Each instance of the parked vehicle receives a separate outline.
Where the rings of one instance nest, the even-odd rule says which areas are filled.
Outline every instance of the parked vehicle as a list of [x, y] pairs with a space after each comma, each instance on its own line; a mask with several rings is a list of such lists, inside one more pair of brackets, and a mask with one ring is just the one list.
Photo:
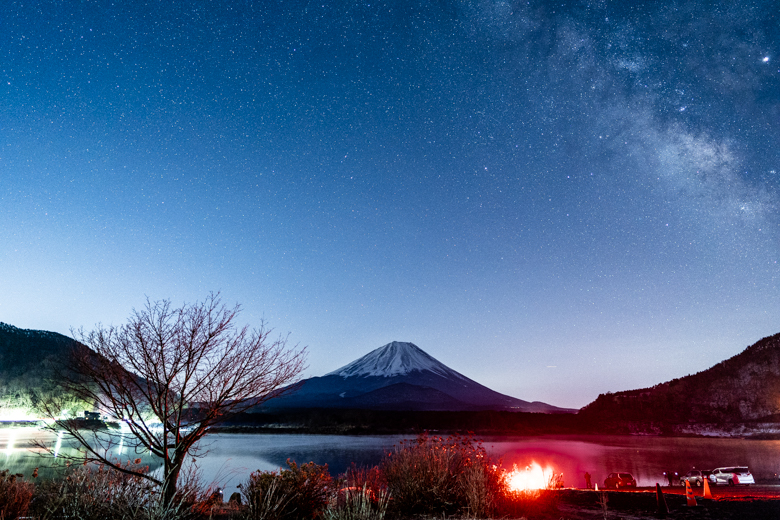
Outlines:
[[686, 481], [690, 482], [691, 486], [699, 487], [703, 486], [703, 482], [708, 476], [711, 472], [705, 472], [701, 470], [691, 469], [688, 473], [680, 478], [680, 482], [683, 487]]
[[636, 488], [637, 486], [636, 481], [630, 473], [619, 472], [621, 473], [610, 473], [608, 477], [604, 480], [604, 485], [606, 489], [612, 488], [616, 489], [623, 488]]
[[709, 477], [710, 484], [719, 485], [727, 485], [731, 486], [736, 485], [748, 485], [756, 483], [747, 466], [732, 466], [728, 467], [717, 468], [713, 470]]

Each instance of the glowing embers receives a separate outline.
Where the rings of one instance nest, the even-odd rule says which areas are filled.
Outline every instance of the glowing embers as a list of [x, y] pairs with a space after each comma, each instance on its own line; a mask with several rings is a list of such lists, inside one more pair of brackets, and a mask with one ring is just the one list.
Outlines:
[[515, 465], [512, 471], [507, 473], [506, 477], [508, 486], [511, 491], [522, 491], [554, 488], [556, 476], [552, 467], [548, 466], [543, 469], [537, 462], [532, 462], [526, 468], [520, 469]]

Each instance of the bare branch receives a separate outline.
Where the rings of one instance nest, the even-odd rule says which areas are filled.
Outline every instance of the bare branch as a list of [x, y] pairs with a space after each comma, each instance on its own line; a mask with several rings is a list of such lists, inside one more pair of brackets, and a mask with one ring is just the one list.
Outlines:
[[[154, 302], [148, 300], [141, 310], [133, 310], [126, 325], [106, 328], [100, 325], [86, 334], [82, 329], [73, 333], [83, 344], [73, 354], [70, 366], [63, 373], [63, 387], [70, 393], [87, 402], [95, 403], [96, 410], [122, 422], [139, 445], [162, 459], [163, 477], [160, 481], [166, 501], [174, 496], [179, 473], [186, 457], [211, 426], [231, 415], [245, 410], [277, 395], [281, 388], [295, 382], [304, 368], [305, 349], [289, 348], [286, 337], [270, 338], [272, 331], [261, 321], [259, 329], [239, 328], [235, 323], [241, 309], [238, 305], [228, 309], [221, 301], [219, 293], [211, 293], [204, 301], [175, 308], [166, 300]], [[97, 433], [93, 436], [85, 436], [76, 423], [59, 421], [56, 427], [64, 429], [84, 446], [90, 460], [97, 460], [119, 471], [132, 473], [132, 469], [107, 459], [108, 448], [117, 440], [113, 432]], [[53, 419], [59, 419], [57, 406], [53, 402], [46, 412]]]

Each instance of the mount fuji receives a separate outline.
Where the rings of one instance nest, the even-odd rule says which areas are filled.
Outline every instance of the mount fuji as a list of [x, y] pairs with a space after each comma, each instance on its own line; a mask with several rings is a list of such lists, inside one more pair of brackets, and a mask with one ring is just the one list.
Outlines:
[[558, 407], [539, 402], [528, 402], [496, 392], [474, 381], [443, 364], [412, 343], [404, 342], [392, 342], [324, 376], [306, 379], [280, 397], [274, 398], [264, 403], [263, 409], [270, 410], [286, 408], [343, 408], [385, 410], [453, 411], [499, 410], [525, 412], [558, 413], [568, 413], [577, 411]]

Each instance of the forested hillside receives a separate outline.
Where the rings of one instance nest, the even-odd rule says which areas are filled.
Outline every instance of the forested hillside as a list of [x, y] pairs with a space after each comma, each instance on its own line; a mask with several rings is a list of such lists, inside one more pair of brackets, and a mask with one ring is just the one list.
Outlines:
[[[34, 409], [37, 400], [45, 393], [58, 391], [56, 385], [52, 380], [73, 348], [79, 345], [76, 341], [61, 334], [45, 331], [20, 329], [11, 325], [0, 323], [0, 420], [31, 418], [35, 416]], [[74, 408], [84, 407], [74, 401]]]
[[780, 333], [759, 341], [739, 354], [699, 373], [669, 381], [649, 388], [613, 393], [603, 394], [579, 412], [582, 417], [616, 424], [626, 422], [652, 424], [661, 428], [674, 424], [752, 422], [765, 420], [774, 421], [780, 413]]

